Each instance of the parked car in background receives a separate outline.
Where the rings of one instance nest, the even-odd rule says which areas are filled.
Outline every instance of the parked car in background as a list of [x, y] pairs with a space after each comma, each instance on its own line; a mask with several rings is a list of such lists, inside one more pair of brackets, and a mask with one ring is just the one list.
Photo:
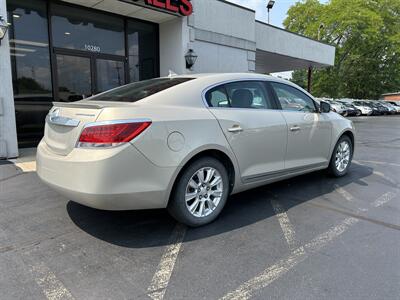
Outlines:
[[381, 113], [382, 115], [386, 115], [391, 114], [391, 112], [389, 108], [385, 106], [384, 106], [378, 102], [374, 100], [370, 102], [374, 105], [374, 106], [378, 108], [378, 109]]
[[42, 180], [68, 199], [93, 208], [108, 210], [154, 209], [165, 208], [179, 221], [190, 226], [200, 226], [213, 221], [221, 212], [229, 195], [280, 180], [322, 169], [326, 169], [336, 177], [344, 176], [350, 167], [353, 156], [355, 134], [352, 122], [330, 111], [330, 106], [324, 102], [317, 103], [311, 95], [293, 83], [269, 76], [247, 74], [214, 74], [177, 76], [147, 80], [126, 85], [77, 102], [69, 103], [56, 103], [46, 118], [45, 135], [37, 148], [37, 173]]
[[331, 106], [332, 111], [337, 113], [343, 116], [347, 116], [347, 111], [346, 107], [342, 104], [336, 101], [332, 100], [327, 100], [327, 101]]
[[397, 108], [390, 103], [382, 100], [381, 100], [379, 101], [378, 101], [381, 105], [389, 109], [389, 113], [391, 114], [395, 114], [399, 112]]
[[366, 106], [370, 107], [372, 110], [371, 116], [372, 115], [376, 116], [377, 115], [381, 115], [383, 114], [381, 110], [375, 105], [374, 106], [373, 102], [367, 100], [363, 100], [361, 101], [357, 101], [357, 103], [361, 103]]
[[359, 110], [360, 110], [362, 115], [364, 115], [369, 116], [373, 114], [373, 109], [364, 103], [365, 102], [359, 101], [353, 101], [352, 104], [355, 107]]
[[362, 115], [362, 111], [350, 103], [345, 101], [336, 101], [338, 102], [345, 106], [345, 108], [347, 112], [347, 116], [360, 116]]

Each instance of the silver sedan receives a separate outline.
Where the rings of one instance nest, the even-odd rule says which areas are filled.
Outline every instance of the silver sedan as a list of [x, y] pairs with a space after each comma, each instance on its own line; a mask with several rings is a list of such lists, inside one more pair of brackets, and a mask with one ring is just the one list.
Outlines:
[[229, 195], [287, 178], [326, 168], [331, 175], [339, 177], [347, 174], [353, 155], [355, 134], [352, 122], [331, 111], [328, 103], [318, 102], [307, 92], [290, 82], [267, 76], [255, 74], [205, 74], [160, 78], [129, 84], [75, 103], [55, 103], [46, 120], [45, 135], [37, 149], [37, 172], [42, 180], [70, 200], [98, 209], [111, 210], [124, 210], [165, 208], [179, 221], [191, 226], [199, 226], [213, 221], [221, 212]]

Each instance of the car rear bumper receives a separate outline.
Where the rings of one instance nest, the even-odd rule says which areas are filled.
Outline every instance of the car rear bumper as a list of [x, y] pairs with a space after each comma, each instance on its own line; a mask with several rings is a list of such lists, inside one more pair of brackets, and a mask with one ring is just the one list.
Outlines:
[[155, 166], [138, 151], [135, 147], [130, 144], [111, 149], [74, 149], [66, 156], [62, 156], [52, 153], [43, 141], [38, 145], [37, 156], [37, 174], [45, 183], [68, 199], [93, 208], [105, 210], [124, 210], [143, 209], [166, 208], [171, 184], [171, 179], [176, 172], [176, 168], [163, 168]]

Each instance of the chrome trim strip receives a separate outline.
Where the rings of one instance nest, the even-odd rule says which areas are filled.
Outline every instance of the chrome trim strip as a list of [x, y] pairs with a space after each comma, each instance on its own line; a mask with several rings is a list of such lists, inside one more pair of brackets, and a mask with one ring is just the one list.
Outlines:
[[70, 118], [66, 117], [58, 116], [53, 116], [50, 114], [46, 117], [46, 121], [51, 124], [62, 126], [71, 127], [78, 127], [79, 123], [80, 125], [80, 120]]
[[326, 167], [328, 163], [327, 162], [323, 162], [321, 163], [317, 163], [305, 166], [297, 167], [279, 171], [269, 172], [261, 174], [250, 176], [242, 177], [243, 182], [248, 183], [276, 178], [292, 174], [299, 172], [311, 170], [322, 167]]

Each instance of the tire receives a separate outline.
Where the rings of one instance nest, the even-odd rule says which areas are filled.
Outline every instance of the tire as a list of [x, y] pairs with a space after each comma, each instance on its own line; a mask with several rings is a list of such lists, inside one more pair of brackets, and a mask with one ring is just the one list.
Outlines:
[[[189, 164], [183, 171], [178, 178], [175, 185], [167, 208], [168, 212], [178, 221], [191, 227], [198, 227], [210, 223], [216, 219], [224, 207], [228, 197], [230, 188], [228, 173], [226, 169], [222, 163], [213, 157], [202, 157]], [[201, 182], [197, 174], [203, 174], [203, 185], [199, 185]], [[213, 174], [208, 181], [207, 180], [207, 174]], [[190, 195], [189, 200], [186, 202], [186, 195]], [[189, 207], [193, 207], [193, 212], [189, 211]], [[216, 185], [212, 186], [212, 184], [221, 181]], [[189, 182], [193, 183], [190, 186]]]
[[[354, 148], [351, 140], [347, 135], [343, 135], [339, 140], [335, 146], [331, 159], [328, 169], [329, 174], [335, 177], [342, 177], [346, 175], [350, 166], [352, 161]], [[341, 150], [338, 148], [345, 144], [347, 144], [349, 148], [347, 164], [344, 164], [346, 161], [345, 157], [347, 157], [347, 150], [346, 152], [346, 156], [343, 151], [341, 154], [337, 153]], [[336, 165], [337, 156], [342, 155], [340, 159], [338, 160], [342, 159], [343, 164]]]

